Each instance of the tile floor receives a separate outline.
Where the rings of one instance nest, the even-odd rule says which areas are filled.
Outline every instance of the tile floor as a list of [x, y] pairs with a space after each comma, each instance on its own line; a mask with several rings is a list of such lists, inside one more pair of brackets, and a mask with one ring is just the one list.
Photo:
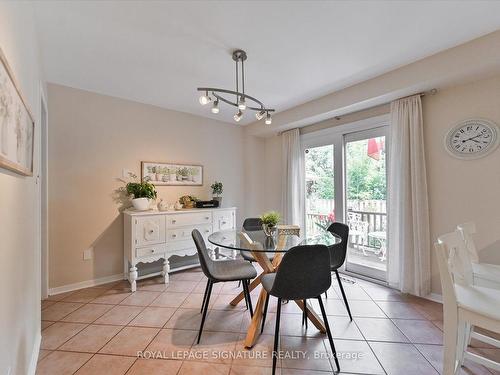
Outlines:
[[[95, 374], [102, 375], [207, 374], [258, 375], [271, 374], [273, 338], [276, 306], [275, 299], [271, 299], [265, 329], [252, 351], [243, 349], [244, 335], [250, 320], [243, 303], [234, 308], [227, 304], [239, 290], [236, 283], [215, 284], [201, 344], [196, 345], [195, 341], [201, 318], [200, 308], [206, 281], [199, 268], [170, 275], [172, 281], [166, 286], [157, 278], [140, 281], [137, 293], [130, 293], [128, 283], [124, 281], [54, 296], [42, 301], [42, 341], [37, 372], [38, 375]], [[344, 283], [354, 318], [353, 322], [349, 321], [336, 283], [329, 291], [325, 304], [340, 361], [342, 374], [432, 375], [440, 373], [442, 357], [442, 305], [427, 300], [406, 296], [387, 288], [361, 280], [347, 277], [355, 283]], [[296, 358], [283, 357], [278, 363], [278, 374], [291, 375], [332, 373], [335, 366], [330, 358], [328, 340], [310, 324], [307, 330], [301, 325], [301, 312], [294, 303], [283, 304], [281, 326], [281, 349], [300, 356]], [[499, 361], [500, 350], [473, 341], [474, 350]], [[490, 375], [494, 372], [467, 362], [461, 373]], [[139, 358], [137, 353], [142, 351], [156, 358]], [[258, 289], [252, 292], [254, 306], [257, 300]], [[313, 307], [319, 308], [314, 300]], [[306, 358], [301, 357], [304, 350]]]

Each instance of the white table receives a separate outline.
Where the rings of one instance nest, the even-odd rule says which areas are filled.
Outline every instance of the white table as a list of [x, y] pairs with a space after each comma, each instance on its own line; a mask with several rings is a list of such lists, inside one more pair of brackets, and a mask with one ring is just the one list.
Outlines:
[[383, 231], [376, 231], [368, 233], [368, 237], [370, 237], [376, 240], [380, 243], [380, 250], [378, 254], [379, 255], [380, 255], [379, 259], [384, 262], [386, 258], [386, 249], [387, 233]]

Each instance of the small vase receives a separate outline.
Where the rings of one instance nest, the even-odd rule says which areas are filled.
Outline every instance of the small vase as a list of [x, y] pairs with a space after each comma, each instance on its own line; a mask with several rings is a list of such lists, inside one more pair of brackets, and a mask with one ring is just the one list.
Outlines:
[[150, 200], [147, 198], [136, 198], [131, 200], [134, 208], [139, 211], [145, 211], [149, 209], [150, 205]]
[[262, 224], [262, 227], [265, 234], [269, 237], [273, 237], [276, 231], [276, 226], [267, 224]]
[[218, 201], [219, 205], [220, 208], [222, 205], [222, 197], [214, 197], [212, 198], [214, 201]]

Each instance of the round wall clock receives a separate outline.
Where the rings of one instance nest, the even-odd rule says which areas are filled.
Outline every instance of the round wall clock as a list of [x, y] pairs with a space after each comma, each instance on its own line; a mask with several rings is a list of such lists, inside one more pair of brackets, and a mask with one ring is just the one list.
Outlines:
[[499, 143], [498, 130], [498, 126], [491, 121], [483, 119], [469, 119], [461, 122], [448, 131], [445, 137], [445, 146], [448, 152], [453, 156], [462, 159], [476, 159], [487, 155], [497, 147]]

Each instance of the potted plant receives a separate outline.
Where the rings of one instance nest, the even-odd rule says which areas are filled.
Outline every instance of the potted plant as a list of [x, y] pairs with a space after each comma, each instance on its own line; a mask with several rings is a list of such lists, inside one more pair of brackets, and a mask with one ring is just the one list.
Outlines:
[[173, 182], [177, 180], [177, 172], [175, 167], [171, 167], [173, 168], [168, 168], [169, 178], [169, 180]]
[[156, 167], [154, 166], [150, 166], [149, 168], [148, 166], [148, 171], [150, 176], [150, 180], [152, 181], [156, 181]]
[[189, 178], [190, 176], [189, 180], [194, 182], [195, 180], [195, 176], [199, 175], [198, 174], [198, 169], [196, 168], [189, 168]]
[[279, 222], [281, 218], [279, 213], [275, 211], [271, 211], [266, 213], [265, 213], [260, 217], [262, 224], [263, 230], [267, 236], [273, 236], [276, 230], [276, 227]]
[[158, 166], [155, 167], [156, 176], [156, 180], [158, 181], [162, 181], [162, 167]]
[[223, 192], [223, 186], [222, 182], [216, 181], [211, 185], [213, 200], [215, 200], [219, 202], [219, 206], [223, 205], [222, 204], [222, 198], [221, 196]]
[[181, 177], [182, 182], [183, 181], [186, 181], [188, 179], [189, 171], [187, 167], [182, 167], [184, 168], [180, 168], [178, 173]]
[[162, 167], [162, 181], [164, 182], [168, 182], [169, 180], [169, 168], [167, 167]]
[[[138, 182], [133, 181], [127, 183], [125, 187], [128, 195], [133, 197], [132, 202], [134, 208], [141, 211], [148, 210], [151, 204], [151, 200], [156, 199], [157, 193], [154, 185], [146, 181]], [[130, 177], [136, 178], [135, 174]]]

